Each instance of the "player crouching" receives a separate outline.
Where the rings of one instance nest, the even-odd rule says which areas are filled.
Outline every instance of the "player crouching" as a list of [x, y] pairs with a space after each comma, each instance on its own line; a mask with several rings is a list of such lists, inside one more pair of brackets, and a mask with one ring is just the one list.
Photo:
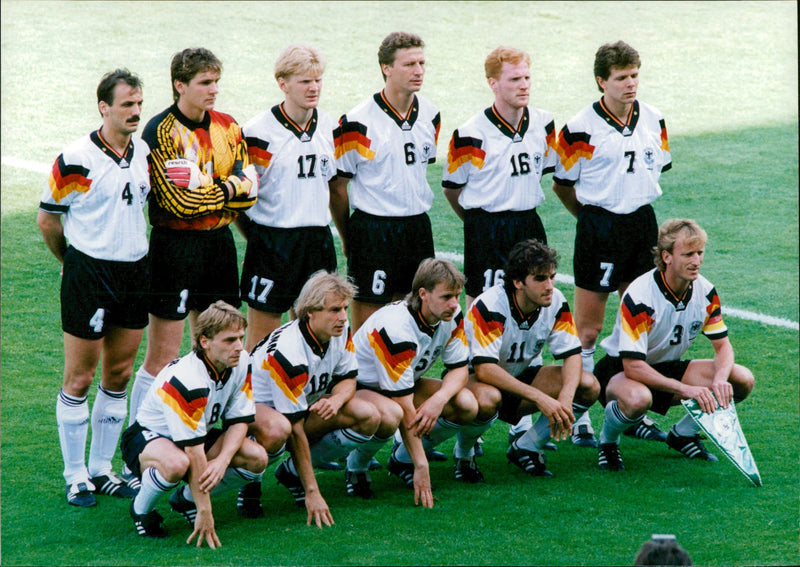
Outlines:
[[[198, 548], [205, 540], [212, 549], [221, 545], [215, 529], [210, 496], [259, 479], [267, 464], [267, 453], [261, 446], [246, 437], [248, 424], [254, 420], [255, 407], [253, 402], [249, 356], [242, 346], [247, 321], [239, 311], [223, 301], [217, 301], [199, 315], [194, 340], [195, 350], [171, 363], [162, 370], [145, 396], [134, 423], [123, 433], [121, 445], [123, 458], [132, 471], [141, 478], [141, 489], [131, 504], [130, 512], [139, 535], [162, 539], [168, 535], [154, 506], [160, 497], [177, 487], [169, 499], [170, 507], [183, 515], [193, 528], [187, 544], [196, 536]], [[183, 478], [188, 478], [189, 491], [179, 484]], [[213, 428], [221, 418], [223, 428]]]
[[[706, 232], [692, 220], [674, 219], [664, 223], [660, 228], [654, 254], [656, 268], [635, 279], [624, 294], [612, 334], [600, 344], [608, 354], [597, 363], [595, 370], [602, 387], [600, 400], [605, 404], [605, 421], [601, 432], [598, 465], [603, 470], [620, 471], [625, 469], [619, 450], [620, 432], [641, 422], [647, 410], [663, 414], [683, 399], [695, 399], [704, 412], [713, 413], [717, 407], [727, 408], [733, 399], [738, 402], [746, 398], [754, 388], [754, 377], [749, 369], [734, 363], [734, 353], [722, 318], [720, 301], [714, 286], [699, 273], [707, 239]], [[699, 439], [699, 427], [687, 414], [671, 428], [666, 441], [668, 446], [690, 458], [717, 461], [717, 457], [709, 453]], [[710, 339], [715, 353], [713, 359], [683, 361], [679, 358], [687, 351], [700, 332]]]

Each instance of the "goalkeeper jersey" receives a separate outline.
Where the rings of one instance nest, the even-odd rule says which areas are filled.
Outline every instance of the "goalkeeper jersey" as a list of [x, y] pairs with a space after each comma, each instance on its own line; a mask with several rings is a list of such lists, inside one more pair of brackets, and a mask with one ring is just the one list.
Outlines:
[[[205, 112], [203, 120], [196, 122], [186, 117], [175, 104], [151, 119], [144, 129], [143, 138], [150, 146], [151, 152], [149, 157], [152, 192], [149, 207], [151, 225], [180, 230], [208, 230], [222, 227], [231, 223], [239, 212], [251, 207], [256, 202], [256, 197], [241, 196], [228, 200], [226, 190], [221, 186], [231, 175], [242, 176], [242, 171], [248, 164], [247, 147], [238, 124], [231, 116], [212, 110]], [[201, 187], [191, 191], [171, 183], [166, 174], [166, 162], [174, 159], [186, 159], [197, 164], [200, 170], [211, 176], [214, 181], [213, 185]]]

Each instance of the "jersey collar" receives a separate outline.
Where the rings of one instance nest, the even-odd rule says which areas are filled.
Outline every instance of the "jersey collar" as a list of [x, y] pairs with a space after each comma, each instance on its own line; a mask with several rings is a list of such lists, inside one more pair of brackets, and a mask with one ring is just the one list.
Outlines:
[[498, 128], [501, 133], [509, 138], [514, 142], [521, 142], [528, 129], [530, 121], [528, 108], [525, 106], [523, 115], [519, 123], [516, 127], [513, 126], [500, 116], [493, 104], [483, 112], [490, 122]]
[[328, 349], [330, 342], [323, 344], [318, 340], [309, 327], [307, 321], [300, 321], [299, 324], [300, 330], [303, 337], [307, 344], [315, 355], [321, 358], [324, 357]]
[[673, 305], [676, 311], [682, 311], [686, 308], [692, 297], [693, 293], [693, 282], [690, 282], [682, 297], [678, 297], [665, 281], [663, 272], [659, 270], [654, 270], [654, 279], [661, 293], [668, 302]]
[[210, 378], [216, 383], [224, 386], [231, 376], [233, 371], [233, 368], [226, 368], [222, 373], [218, 372], [215, 366], [210, 362], [205, 353], [197, 352], [197, 355], [204, 364], [208, 373]]
[[601, 97], [601, 99], [593, 104], [593, 108], [598, 115], [611, 126], [617, 130], [621, 134], [626, 137], [632, 135], [638, 122], [640, 111], [639, 103], [636, 99], [632, 106], [626, 123], [624, 124], [615, 116], [608, 111]]
[[90, 133], [90, 137], [91, 141], [107, 156], [115, 162], [121, 169], [125, 169], [129, 168], [134, 156], [134, 147], [132, 139], [129, 142], [124, 154], [120, 155], [105, 142], [99, 130]]
[[384, 95], [383, 91], [375, 94], [373, 98], [377, 105], [404, 131], [411, 130], [419, 114], [419, 98], [414, 94], [414, 99], [408, 112], [405, 116], [401, 115], [389, 102]]
[[283, 108], [283, 103], [273, 106], [271, 111], [275, 118], [288, 130], [293, 134], [302, 142], [307, 142], [311, 141], [316, 129], [318, 121], [317, 109], [314, 108], [311, 118], [305, 128], [302, 128], [287, 115]]
[[439, 324], [432, 326], [426, 322], [420, 311], [413, 310], [411, 306], [407, 304], [407, 308], [412, 317], [420, 331], [427, 335], [427, 336], [432, 337], [434, 334]]
[[518, 304], [513, 290], [510, 292], [506, 290], [506, 294], [508, 298], [511, 313], [512, 317], [519, 327], [524, 330], [530, 329], [538, 319], [541, 312], [541, 307], [537, 307], [534, 311], [526, 315], [522, 311]]
[[171, 106], [170, 111], [178, 120], [180, 122], [192, 130], [200, 128], [205, 130], [209, 129], [211, 121], [210, 111], [205, 112], [202, 120], [198, 122], [192, 120], [183, 114], [176, 103]]

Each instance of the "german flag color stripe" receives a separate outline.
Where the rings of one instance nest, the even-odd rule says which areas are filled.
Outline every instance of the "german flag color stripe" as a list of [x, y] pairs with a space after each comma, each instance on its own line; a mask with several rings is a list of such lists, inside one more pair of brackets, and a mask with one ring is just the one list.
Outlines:
[[554, 331], [562, 331], [577, 336], [577, 332], [573, 317], [568, 305], [565, 301], [556, 316], [553, 328]]
[[91, 179], [88, 178], [89, 170], [81, 165], [68, 165], [64, 162], [63, 155], [60, 155], [53, 166], [49, 182], [51, 193], [55, 201], [59, 202], [73, 191], [82, 192], [88, 191], [91, 185]]
[[661, 149], [665, 151], [669, 152], [669, 148], [668, 137], [664, 119], [660, 119], [659, 123], [661, 130], [660, 132], [661, 136]]
[[255, 137], [247, 137], [246, 141], [248, 149], [248, 155], [251, 163], [261, 166], [265, 168], [269, 167], [273, 154], [268, 151], [269, 142], [260, 139]]
[[630, 296], [626, 295], [623, 300], [620, 310], [620, 314], [622, 330], [630, 337], [633, 342], [637, 342], [643, 333], [648, 332], [653, 322], [652, 315], [654, 311], [649, 307], [643, 304], [635, 304]]
[[240, 391], [244, 392], [248, 399], [253, 400], [252, 383], [252, 370], [248, 364], [248, 371], [244, 382]]
[[725, 326], [722, 317], [721, 303], [714, 287], [706, 297], [709, 302], [709, 304], [706, 309], [708, 315], [706, 319], [703, 331], [708, 334], [713, 334], [722, 330]]
[[268, 371], [275, 382], [292, 403], [297, 404], [305, 386], [309, 379], [307, 365], [301, 365], [293, 366], [280, 352], [276, 352], [270, 355], [262, 362], [262, 368]]
[[369, 342], [377, 357], [392, 380], [396, 383], [407, 369], [411, 363], [416, 353], [416, 347], [414, 343], [410, 342], [405, 342], [393, 343], [384, 329], [374, 329], [368, 336]]
[[464, 327], [464, 320], [463, 316], [460, 312], [456, 321], [457, 325], [452, 332], [449, 341], [448, 339], [448, 344], [454, 340], [460, 341], [465, 345], [463, 346], [468, 346], [468, 344]]
[[206, 388], [200, 388], [192, 390], [186, 390], [177, 378], [173, 377], [162, 385], [157, 392], [163, 402], [175, 412], [185, 424], [193, 430], [196, 430], [203, 415], [208, 399], [209, 390]]
[[483, 168], [486, 153], [482, 148], [482, 140], [471, 137], [460, 137], [457, 130], [454, 133], [450, 143], [448, 155], [448, 172], [453, 173], [464, 164], [470, 162], [479, 169]]
[[583, 132], [571, 133], [565, 125], [561, 131], [555, 149], [565, 170], [569, 170], [580, 158], [591, 159], [594, 151], [595, 147], [589, 143], [590, 139], [590, 135]]
[[486, 347], [502, 335], [504, 327], [505, 317], [500, 313], [489, 311], [482, 302], [475, 302], [470, 309], [468, 313], [468, 318], [473, 325], [475, 337], [482, 347]]
[[371, 141], [366, 134], [367, 130], [366, 126], [357, 122], [341, 122], [339, 127], [333, 131], [335, 151], [335, 158], [339, 158], [349, 151], [354, 150], [367, 159], [372, 160], [376, 153], [370, 149]]

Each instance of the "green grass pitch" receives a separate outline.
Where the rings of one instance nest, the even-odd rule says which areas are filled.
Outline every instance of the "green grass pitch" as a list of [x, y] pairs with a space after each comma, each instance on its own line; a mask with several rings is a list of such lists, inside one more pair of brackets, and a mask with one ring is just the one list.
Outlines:
[[[4, 565], [630, 565], [640, 544], [653, 533], [674, 533], [698, 565], [779, 565], [800, 563], [798, 445], [798, 231], [797, 6], [795, 2], [83, 2], [2, 0], [2, 227], [2, 357], [0, 361], [0, 559]], [[487, 434], [480, 464], [488, 483], [467, 487], [452, 480], [452, 462], [431, 465], [437, 503], [433, 511], [414, 508], [411, 495], [383, 470], [374, 474], [375, 501], [347, 499], [342, 473], [319, 471], [320, 485], [337, 523], [331, 529], [312, 529], [268, 468], [264, 483], [265, 519], [245, 522], [235, 514], [235, 494], [222, 495], [214, 504], [221, 550], [186, 547], [187, 525], [161, 503], [171, 538], [157, 542], [135, 536], [125, 502], [101, 497], [97, 508], [82, 510], [66, 506], [54, 412], [63, 364], [56, 263], [43, 244], [34, 219], [48, 168], [66, 143], [100, 126], [93, 92], [102, 73], [121, 65], [130, 68], [144, 79], [145, 121], [171, 103], [168, 66], [171, 55], [184, 47], [202, 45], [213, 50], [225, 65], [217, 107], [244, 122], [281, 98], [271, 74], [275, 56], [290, 41], [307, 41], [320, 46], [328, 58], [321, 107], [336, 117], [382, 87], [375, 54], [382, 37], [398, 28], [418, 32], [426, 42], [427, 73], [422, 93], [441, 108], [442, 122], [438, 163], [428, 170], [435, 197], [431, 214], [438, 253], [462, 254], [461, 227], [440, 192], [441, 168], [451, 131], [493, 100], [483, 75], [483, 58], [501, 43], [520, 47], [532, 54], [532, 104], [553, 112], [557, 127], [598, 96], [591, 70], [594, 52], [601, 43], [623, 39], [638, 49], [643, 59], [639, 96], [665, 114], [675, 167], [661, 178], [664, 195], [655, 204], [659, 221], [674, 216], [695, 217], [710, 235], [703, 273], [717, 285], [725, 310], [755, 314], [754, 320], [726, 316], [738, 362], [753, 368], [757, 381], [755, 392], [737, 411], [765, 484], [756, 490], [728, 463], [693, 462], [656, 444], [624, 439], [622, 448], [629, 471], [619, 475], [600, 474], [594, 453], [562, 442], [548, 461], [553, 479], [531, 479], [504, 460], [506, 428], [498, 424]], [[551, 244], [561, 252], [561, 273], [571, 275], [574, 222], [551, 191], [549, 175], [544, 182], [547, 199], [540, 211]], [[709, 343], [700, 338], [689, 356], [711, 356]], [[666, 428], [680, 417], [679, 408], [659, 421]], [[596, 429], [602, 421], [600, 408], [591, 410]], [[605, 325], [609, 330], [615, 310], [610, 306]], [[570, 300], [572, 287], [558, 284]]]

